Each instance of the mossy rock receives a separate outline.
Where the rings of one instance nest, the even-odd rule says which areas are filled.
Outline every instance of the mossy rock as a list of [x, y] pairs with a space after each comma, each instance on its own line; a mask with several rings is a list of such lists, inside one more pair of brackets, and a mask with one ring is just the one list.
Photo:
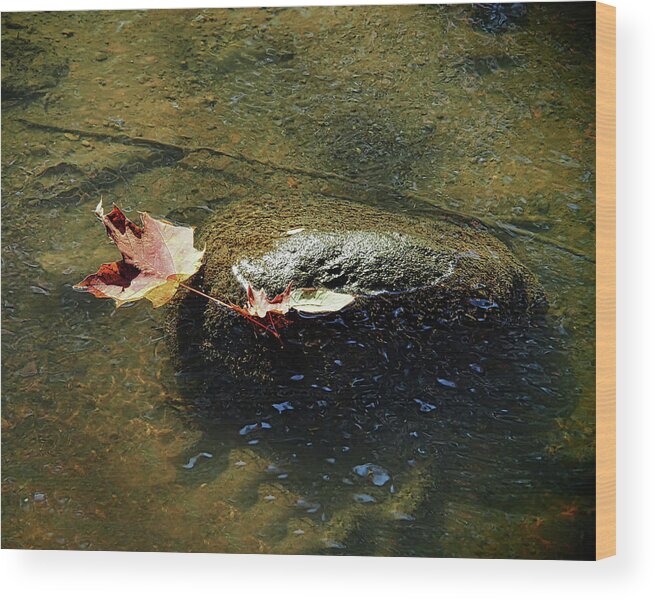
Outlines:
[[[499, 239], [476, 227], [454, 223], [444, 218], [371, 207], [354, 202], [287, 195], [283, 200], [240, 200], [223, 204], [200, 232], [199, 243], [207, 246], [202, 268], [191, 284], [208, 294], [241, 304], [245, 303], [244, 279], [272, 295], [281, 292], [290, 282], [299, 287], [323, 287], [357, 295], [355, 303], [338, 313], [309, 319], [293, 315], [283, 333], [284, 347], [272, 336], [256, 332], [245, 319], [189, 293], [181, 292], [168, 314], [166, 326], [175, 355], [193, 369], [203, 370], [209, 365], [215, 366], [217, 377], [224, 373], [256, 380], [275, 381], [277, 371], [286, 374], [292, 365], [319, 369], [349, 348], [368, 348], [371, 359], [384, 347], [387, 336], [412, 341], [412, 328], [450, 326], [463, 323], [477, 325], [526, 322], [547, 307], [543, 290], [535, 277]], [[405, 326], [400, 332], [394, 321], [403, 312]]]

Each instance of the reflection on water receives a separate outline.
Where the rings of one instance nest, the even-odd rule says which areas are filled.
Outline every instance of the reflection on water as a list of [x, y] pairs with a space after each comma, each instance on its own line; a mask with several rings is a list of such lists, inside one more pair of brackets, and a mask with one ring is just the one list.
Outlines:
[[[3, 409], [3, 543], [5, 547], [590, 559], [594, 553], [594, 106], [593, 5], [519, 6], [508, 13], [464, 6], [354, 7], [223, 11], [203, 10], [3, 15]], [[255, 383], [173, 364], [161, 330], [161, 313], [141, 304], [122, 309], [75, 292], [70, 287], [112, 254], [90, 212], [100, 195], [125, 207], [199, 226], [223, 203], [236, 198], [267, 199], [288, 188], [325, 200], [343, 198], [390, 207], [400, 199], [415, 211], [447, 209], [488, 224], [539, 277], [552, 305], [544, 321], [510, 327], [473, 323], [454, 327], [402, 310], [374, 320], [365, 313], [293, 328], [268, 383]]]

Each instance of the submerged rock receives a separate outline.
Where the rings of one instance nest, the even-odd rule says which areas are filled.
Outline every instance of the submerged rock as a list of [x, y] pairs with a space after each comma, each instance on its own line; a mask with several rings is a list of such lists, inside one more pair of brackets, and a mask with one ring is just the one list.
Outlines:
[[[498, 322], [515, 323], [545, 309], [544, 292], [533, 274], [517, 260], [504, 244], [483, 230], [434, 217], [372, 207], [346, 201], [328, 201], [316, 198], [287, 197], [283, 201], [267, 200], [256, 203], [242, 200], [224, 204], [202, 230], [199, 237], [206, 245], [205, 262], [192, 284], [211, 295], [245, 304], [244, 282], [264, 288], [269, 295], [280, 293], [291, 282], [298, 287], [321, 287], [357, 295], [357, 299], [350, 307], [329, 316], [306, 318], [293, 315], [284, 331], [284, 348], [271, 336], [254, 333], [252, 325], [239, 316], [187, 293], [180, 293], [167, 318], [167, 329], [176, 355], [192, 369], [205, 370], [208, 364], [214, 366], [217, 378], [226, 373], [261, 380], [289, 379], [291, 366], [295, 373], [320, 369], [326, 364], [340, 363], [348, 353], [362, 354], [362, 348], [377, 357], [391, 335], [394, 347], [401, 342], [410, 349], [414, 330], [465, 322]], [[357, 360], [363, 365], [368, 359], [360, 356]]]

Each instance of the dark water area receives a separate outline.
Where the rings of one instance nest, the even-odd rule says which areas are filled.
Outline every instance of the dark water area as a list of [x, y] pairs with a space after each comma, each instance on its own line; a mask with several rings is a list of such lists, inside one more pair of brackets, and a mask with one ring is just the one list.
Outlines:
[[[413, 6], [2, 14], [2, 546], [7, 548], [486, 557], [588, 560], [595, 553], [595, 188], [594, 3], [565, 4]], [[329, 202], [341, 199], [436, 219], [447, 215], [495, 234], [538, 277], [550, 302], [547, 315], [522, 323], [493, 323], [484, 318], [454, 325], [407, 308], [376, 319], [359, 309], [329, 318], [298, 320], [265, 382], [177, 363], [164, 337], [164, 312], [143, 302], [119, 309], [71, 287], [116, 254], [91, 212], [99, 200], [120, 205], [133, 219], [140, 210], [199, 228], [228, 201], [247, 199], [260, 219], [276, 219], [261, 207], [284, 190]], [[295, 224], [279, 223], [281, 233]]]

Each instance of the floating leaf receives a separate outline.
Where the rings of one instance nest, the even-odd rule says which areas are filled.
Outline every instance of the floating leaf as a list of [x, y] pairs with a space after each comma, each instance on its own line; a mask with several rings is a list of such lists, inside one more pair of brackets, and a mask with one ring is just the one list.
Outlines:
[[334, 292], [326, 289], [306, 288], [301, 288], [292, 291], [290, 297], [290, 307], [300, 312], [318, 314], [339, 311], [353, 302], [355, 298], [349, 294]]
[[265, 318], [269, 313], [283, 315], [294, 309], [299, 312], [316, 314], [334, 312], [338, 311], [354, 301], [354, 296], [347, 294], [334, 292], [326, 289], [306, 288], [293, 289], [290, 283], [282, 293], [277, 295], [271, 301], [263, 289], [257, 290], [253, 289], [251, 285], [247, 284], [248, 305], [246, 309], [250, 315]]
[[117, 306], [147, 297], [156, 308], [165, 304], [173, 297], [181, 283], [196, 273], [200, 265], [204, 252], [196, 250], [193, 245], [193, 228], [178, 226], [152, 218], [146, 213], [141, 213], [142, 227], [131, 222], [116, 205], [110, 213], [105, 215], [101, 201], [96, 208], [96, 216], [104, 224], [108, 234], [123, 256], [121, 261], [101, 265], [97, 273], [88, 276], [75, 287], [87, 291], [100, 298], [114, 298]]
[[266, 293], [263, 289], [255, 290], [248, 284], [247, 290], [248, 302], [246, 309], [250, 315], [262, 318], [266, 317], [268, 313], [281, 314], [286, 314], [290, 309], [291, 284], [288, 285], [284, 292], [276, 296], [271, 300], [269, 300]]

